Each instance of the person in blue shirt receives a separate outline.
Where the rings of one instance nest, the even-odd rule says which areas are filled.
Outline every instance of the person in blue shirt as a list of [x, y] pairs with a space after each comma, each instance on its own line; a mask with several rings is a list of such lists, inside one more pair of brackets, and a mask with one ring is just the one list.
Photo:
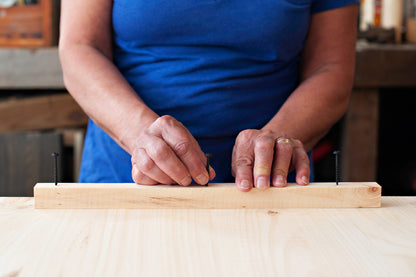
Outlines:
[[[218, 182], [235, 182], [238, 189], [248, 191], [254, 186], [263, 189], [273, 186], [281, 187], [292, 181], [306, 186], [312, 179], [308, 153], [346, 110], [353, 81], [358, 0], [113, 0], [62, 0], [61, 31], [59, 50], [66, 87], [90, 118], [85, 143], [80, 178], [80, 182], [134, 182], [145, 185], [164, 184], [188, 185], [193, 181], [202, 185], [211, 180]], [[207, 151], [213, 155], [209, 172], [205, 169]]]

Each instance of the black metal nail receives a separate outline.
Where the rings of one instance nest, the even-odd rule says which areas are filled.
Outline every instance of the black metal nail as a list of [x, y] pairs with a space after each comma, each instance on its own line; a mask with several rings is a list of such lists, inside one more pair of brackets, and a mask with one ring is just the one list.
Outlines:
[[[208, 178], [210, 175], [210, 169], [209, 171], [210, 165], [210, 159], [212, 156], [212, 154], [208, 153], [205, 154], [205, 155], [207, 159], [206, 164], [206, 169], [208, 173]], [[207, 186], [208, 186], [208, 182], [204, 185]]]
[[59, 155], [60, 154], [55, 152], [50, 155], [53, 157], [54, 157], [54, 180], [55, 186], [57, 186], [58, 180], [57, 164], [57, 158]]
[[333, 152], [333, 153], [335, 156], [335, 176], [336, 184], [338, 187], [338, 185], [340, 181], [340, 176], [339, 161], [339, 157], [340, 151], [338, 150], [336, 151]]

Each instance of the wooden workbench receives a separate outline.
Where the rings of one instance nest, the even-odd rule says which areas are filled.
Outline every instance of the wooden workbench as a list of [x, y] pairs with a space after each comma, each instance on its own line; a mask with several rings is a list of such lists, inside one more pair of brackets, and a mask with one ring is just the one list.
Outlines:
[[32, 198], [4, 198], [0, 199], [0, 276], [297, 276], [416, 276], [416, 197], [382, 197], [382, 208], [356, 209], [310, 209], [206, 210], [189, 209], [127, 210], [34, 210]]

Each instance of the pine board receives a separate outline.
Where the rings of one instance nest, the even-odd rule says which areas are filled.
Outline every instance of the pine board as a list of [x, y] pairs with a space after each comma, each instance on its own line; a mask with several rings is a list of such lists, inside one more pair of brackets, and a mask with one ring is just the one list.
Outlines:
[[416, 197], [383, 197], [380, 209], [204, 209], [111, 209], [88, 209], [35, 210], [33, 198], [0, 198], [0, 276], [103, 276], [202, 276], [295, 276], [354, 276], [401, 277], [416, 276]]
[[52, 183], [38, 183], [34, 188], [35, 208], [42, 209], [74, 209], [78, 208], [85, 209], [147, 209], [170, 208], [195, 209], [211, 209], [290, 208], [347, 208], [380, 207], [381, 193], [381, 187], [376, 183], [340, 183], [339, 187], [332, 183], [312, 183], [307, 186], [302, 186], [291, 184], [284, 188], [277, 188], [273, 187], [263, 191], [255, 188], [248, 192], [241, 192], [236, 189], [235, 184], [229, 183], [223, 183], [211, 184], [207, 187], [203, 186], [193, 186], [187, 187], [160, 185], [156, 186], [147, 186], [132, 184], [108, 184], [98, 183], [94, 184], [74, 183], [61, 183], [56, 186]]

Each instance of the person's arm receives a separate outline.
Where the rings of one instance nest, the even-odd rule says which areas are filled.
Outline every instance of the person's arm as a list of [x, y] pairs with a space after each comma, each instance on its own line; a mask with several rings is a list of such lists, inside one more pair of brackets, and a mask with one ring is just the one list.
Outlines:
[[[159, 117], [145, 106], [112, 62], [111, 19], [112, 1], [106, 0], [93, 1], [63, 0], [62, 5], [60, 38], [59, 45], [59, 53], [63, 71], [65, 86], [91, 119], [121, 145], [126, 151], [131, 153], [134, 148], [134, 141], [127, 138], [139, 134], [141, 130]], [[134, 124], [136, 129], [131, 130]]]
[[[296, 180], [298, 184], [308, 184], [310, 175], [309, 160], [306, 154], [330, 129], [332, 125], [340, 119], [347, 109], [354, 76], [357, 9], [357, 5], [349, 6], [312, 15], [309, 32], [302, 57], [301, 72], [301, 82], [299, 86], [291, 95], [275, 116], [260, 130], [245, 130], [237, 138], [233, 156], [233, 171], [236, 177], [237, 187], [244, 191], [248, 191], [254, 184], [261, 187], [270, 186], [269, 180], [272, 175], [272, 185], [279, 186], [285, 186], [288, 172], [293, 168], [297, 170]], [[275, 141], [282, 137], [290, 139], [288, 144], [286, 140]]]
[[195, 140], [186, 128], [174, 119], [168, 116], [160, 117], [146, 106], [112, 62], [112, 37], [111, 16], [113, 0], [103, 0], [87, 1], [81, 0], [62, 0], [62, 6], [59, 51], [64, 77], [65, 86], [74, 98], [94, 122], [114, 139], [119, 145], [132, 155], [133, 170], [132, 175], [135, 182], [145, 184], [168, 183], [176, 183], [187, 186], [191, 181], [191, 177], [201, 184], [208, 182], [208, 178], [212, 179], [215, 173], [211, 172], [211, 177], [207, 173], [204, 165], [205, 157]]

